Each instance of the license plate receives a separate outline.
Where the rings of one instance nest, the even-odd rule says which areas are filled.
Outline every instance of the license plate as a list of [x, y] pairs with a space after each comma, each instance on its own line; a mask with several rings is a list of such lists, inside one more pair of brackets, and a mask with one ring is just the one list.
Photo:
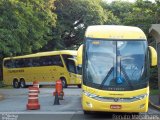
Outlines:
[[121, 109], [121, 105], [110, 105], [110, 108], [113, 109]]

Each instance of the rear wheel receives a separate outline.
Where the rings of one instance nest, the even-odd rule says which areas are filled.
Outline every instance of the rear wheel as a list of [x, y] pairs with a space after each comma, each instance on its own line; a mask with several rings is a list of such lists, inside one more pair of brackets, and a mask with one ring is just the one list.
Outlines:
[[79, 87], [77, 88], [81, 88], [81, 84], [76, 85]]
[[65, 78], [59, 78], [61, 79], [63, 88], [67, 88], [67, 83]]
[[13, 87], [15, 88], [19, 88], [20, 86], [18, 79], [14, 79], [13, 82]]
[[21, 88], [25, 88], [26, 86], [25, 80], [23, 79], [21, 79], [20, 82], [20, 86]]

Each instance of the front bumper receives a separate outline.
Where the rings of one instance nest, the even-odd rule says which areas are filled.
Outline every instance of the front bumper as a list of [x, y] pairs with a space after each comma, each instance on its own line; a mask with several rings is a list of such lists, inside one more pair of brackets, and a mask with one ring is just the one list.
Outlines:
[[[91, 98], [87, 96], [84, 94], [82, 94], [82, 104], [83, 110], [88, 111], [95, 111], [110, 112], [147, 112], [148, 110], [148, 101], [149, 97], [148, 96], [141, 100], [139, 100], [132, 102], [106, 102], [97, 100], [93, 98]], [[111, 109], [111, 105], [119, 105], [122, 107], [119, 109]]]

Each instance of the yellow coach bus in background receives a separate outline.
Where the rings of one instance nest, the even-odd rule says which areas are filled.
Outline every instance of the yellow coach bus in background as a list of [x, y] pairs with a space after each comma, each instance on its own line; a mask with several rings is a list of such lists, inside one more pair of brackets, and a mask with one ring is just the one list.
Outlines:
[[82, 106], [85, 114], [91, 111], [116, 112], [129, 112], [133, 113], [146, 112], [148, 111], [149, 91], [149, 67], [157, 65], [157, 53], [153, 47], [148, 47], [148, 45], [146, 37], [142, 30], [136, 27], [125, 26], [103, 25], [98, 25], [96, 26], [89, 26], [86, 31], [85, 36], [84, 46], [79, 49], [77, 57], [78, 59], [78, 64], [82, 64], [82, 87], [83, 91], [82, 96]]
[[27, 85], [32, 85], [32, 82], [35, 80], [39, 81], [40, 85], [48, 85], [55, 84], [55, 80], [61, 79], [63, 84], [63, 87], [67, 88], [67, 85], [76, 85], [81, 88], [81, 74], [80, 76], [79, 71], [77, 68], [77, 51], [69, 50], [63, 50], [61, 51], [41, 52], [39, 53], [22, 56], [4, 58], [3, 63], [3, 80], [5, 84], [9, 85], [13, 85], [14, 88], [18, 88], [20, 87], [24, 88]]

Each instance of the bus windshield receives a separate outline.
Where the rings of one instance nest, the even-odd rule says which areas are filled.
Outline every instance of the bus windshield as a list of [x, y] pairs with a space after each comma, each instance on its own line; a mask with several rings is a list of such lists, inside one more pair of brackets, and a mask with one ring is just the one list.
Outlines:
[[83, 83], [88, 86], [99, 89], [104, 89], [114, 91], [123, 91], [140, 89], [146, 87], [148, 84], [148, 73], [147, 69], [148, 65], [147, 66], [148, 61], [147, 50], [147, 41], [143, 40], [109, 40], [91, 39], [87, 38], [85, 45], [85, 58], [86, 60], [83, 67], [84, 75]]

